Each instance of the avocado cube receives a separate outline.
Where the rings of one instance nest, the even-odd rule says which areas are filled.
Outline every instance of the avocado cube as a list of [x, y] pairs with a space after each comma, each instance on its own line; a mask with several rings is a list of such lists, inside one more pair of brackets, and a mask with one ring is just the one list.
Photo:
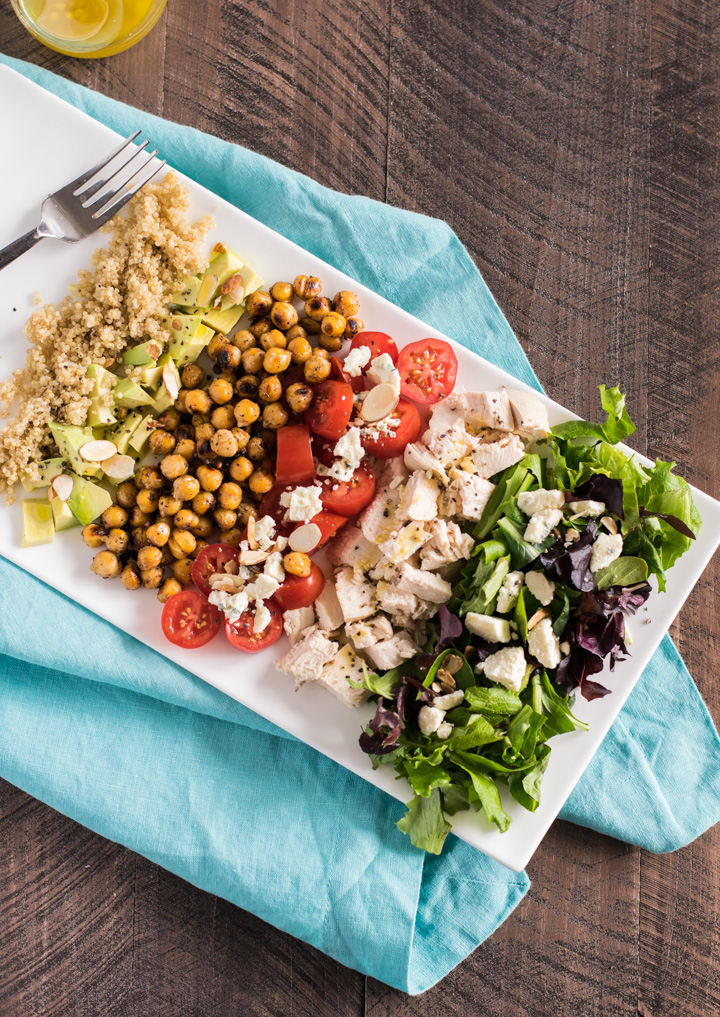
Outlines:
[[[142, 386], [149, 389], [155, 389], [160, 382], [162, 377], [162, 357], [155, 363], [146, 365], [141, 368], [140, 381]], [[169, 354], [163, 354], [164, 357]]]
[[30, 491], [49, 486], [52, 481], [63, 472], [63, 468], [65, 464], [65, 459], [60, 457], [40, 461], [32, 465], [37, 467], [38, 476], [37, 480], [30, 479], [31, 468], [21, 471], [20, 479], [25, 490]]
[[21, 547], [31, 547], [52, 542], [54, 538], [55, 530], [51, 505], [48, 500], [35, 500], [27, 499], [22, 502], [22, 528]]
[[87, 419], [87, 425], [94, 429], [98, 427], [104, 427], [115, 423], [117, 419], [111, 406], [105, 405], [104, 400], [108, 396], [91, 396]]
[[202, 321], [200, 315], [173, 315], [162, 319], [164, 325], [170, 331], [172, 338], [167, 351], [175, 362], [178, 367], [194, 362], [210, 341], [213, 333]]
[[119, 381], [114, 390], [114, 398], [117, 406], [133, 409], [140, 406], [152, 404], [152, 397], [134, 381], [128, 377]]
[[91, 428], [81, 428], [75, 425], [67, 425], [56, 422], [50, 422], [50, 429], [59, 451], [67, 460], [75, 472], [82, 476], [100, 478], [102, 474], [102, 468], [97, 464], [86, 462], [79, 456], [79, 449], [88, 442], [95, 439]]
[[105, 437], [115, 443], [120, 454], [127, 454], [131, 438], [143, 419], [143, 415], [139, 410], [135, 410], [130, 413], [114, 427], [108, 430]]
[[112, 503], [112, 497], [108, 492], [91, 481], [73, 474], [73, 490], [67, 504], [75, 518], [84, 526], [92, 522], [106, 510]]
[[223, 297], [221, 304], [218, 308], [214, 308], [206, 312], [202, 316], [202, 323], [220, 333], [226, 334], [235, 326], [242, 316], [244, 312], [244, 304], [235, 304], [228, 298]]
[[147, 446], [150, 434], [153, 429], [149, 425], [154, 419], [153, 414], [147, 414], [135, 430], [129, 442], [130, 448], [136, 452], [141, 456], [147, 451]]
[[163, 346], [158, 340], [150, 339], [125, 351], [122, 359], [125, 364], [136, 366], [141, 366], [149, 364], [154, 364], [163, 351]]
[[50, 500], [53, 517], [55, 531], [64, 530], [79, 525], [79, 522], [73, 514], [67, 502], [65, 502], [58, 498], [54, 498]]

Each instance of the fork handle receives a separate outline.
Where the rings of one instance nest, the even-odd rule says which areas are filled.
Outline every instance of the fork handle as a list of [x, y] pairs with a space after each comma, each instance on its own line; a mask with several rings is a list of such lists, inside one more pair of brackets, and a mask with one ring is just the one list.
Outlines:
[[0, 269], [5, 267], [24, 253], [29, 250], [44, 237], [38, 235], [37, 229], [33, 229], [16, 240], [0, 251]]

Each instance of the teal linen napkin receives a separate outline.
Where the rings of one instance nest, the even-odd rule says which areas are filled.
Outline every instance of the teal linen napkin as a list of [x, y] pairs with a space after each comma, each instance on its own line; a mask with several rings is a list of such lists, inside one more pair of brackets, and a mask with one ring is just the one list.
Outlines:
[[[530, 887], [526, 874], [514, 874], [451, 836], [440, 858], [422, 856], [393, 827], [403, 811], [401, 804], [0, 558], [0, 775], [72, 818], [321, 949], [343, 963], [414, 995], [428, 989], [460, 962], [507, 917]], [[120, 104], [34, 67], [0, 55], [0, 60], [124, 135], [138, 127], [148, 132], [169, 163], [239, 207], [529, 383], [538, 385], [524, 354], [466, 251], [446, 224], [358, 197], [337, 194], [256, 154]], [[655, 851], [670, 851], [690, 841], [720, 818], [720, 743], [710, 717], [672, 642], [666, 638], [564, 809], [562, 817]], [[39, 601], [53, 628], [52, 646], [33, 623]], [[481, 340], [469, 343], [462, 327], [471, 306]], [[464, 312], [448, 316], [447, 293], [451, 292]], [[666, 718], [673, 717], [671, 740]]]

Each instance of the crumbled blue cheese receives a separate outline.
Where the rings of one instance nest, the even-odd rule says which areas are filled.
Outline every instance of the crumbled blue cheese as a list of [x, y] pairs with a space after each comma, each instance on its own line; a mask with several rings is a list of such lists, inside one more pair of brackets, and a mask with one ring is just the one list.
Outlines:
[[496, 608], [499, 613], [504, 614], [510, 611], [515, 605], [519, 592], [522, 587], [524, 581], [523, 572], [515, 571], [507, 574], [499, 591]]
[[259, 519], [255, 520], [254, 533], [255, 531], [255, 539], [260, 549], [267, 550], [272, 545], [275, 534], [275, 522], [271, 516], [267, 515]]
[[391, 385], [399, 397], [400, 391], [400, 375], [389, 354], [384, 353], [372, 360], [371, 364], [366, 373], [367, 378], [374, 384], [378, 385], [383, 383]]
[[418, 716], [418, 725], [422, 734], [428, 736], [438, 730], [445, 718], [445, 711], [424, 704], [420, 709]]
[[531, 571], [526, 574], [525, 579], [526, 586], [532, 595], [539, 601], [542, 606], [547, 606], [552, 602], [555, 590], [555, 584], [546, 577], [543, 572], [537, 571]]
[[445, 740], [449, 738], [455, 726], [447, 721], [443, 721], [438, 727], [435, 732], [438, 739]]
[[361, 435], [359, 427], [351, 427], [337, 442], [334, 448], [334, 455], [340, 458], [329, 468], [329, 475], [339, 480], [344, 481], [350, 480], [353, 474], [360, 464], [365, 454], [361, 441]]
[[488, 615], [472, 612], [468, 612], [465, 617], [465, 624], [470, 631], [486, 641], [492, 643], [498, 642], [505, 643], [510, 642], [511, 636], [509, 624], [507, 620]]
[[482, 670], [486, 677], [492, 681], [516, 692], [520, 690], [526, 667], [526, 661], [522, 647], [516, 646], [504, 648], [488, 656], [484, 662]]
[[280, 498], [280, 505], [288, 510], [285, 515], [286, 521], [309, 521], [322, 510], [322, 503], [320, 497], [320, 488], [316, 486], [299, 487], [290, 492], [283, 492]]
[[259, 601], [265, 600], [274, 594], [281, 584], [274, 577], [264, 574], [257, 575], [254, 582], [245, 586], [243, 591], [246, 595], [248, 599]]
[[562, 508], [565, 503], [565, 499], [564, 492], [560, 490], [547, 490], [542, 488], [534, 491], [523, 492], [518, 495], [517, 502], [518, 506], [522, 512], [529, 516], [531, 516], [538, 512], [548, 509], [555, 509]]
[[553, 630], [551, 618], [547, 617], [541, 620], [533, 629], [529, 631], [527, 643], [530, 654], [545, 668], [554, 669], [560, 664], [561, 656], [559, 639]]
[[258, 634], [264, 631], [271, 620], [271, 614], [268, 608], [261, 602], [257, 604], [254, 616], [253, 630], [254, 634]]
[[209, 602], [225, 613], [227, 619], [231, 622], [237, 621], [249, 605], [249, 598], [245, 590], [232, 594], [219, 590], [213, 590], [208, 597]]
[[285, 580], [285, 573], [282, 562], [282, 555], [278, 550], [269, 555], [265, 563], [263, 573], [271, 578], [280, 584]]
[[342, 365], [345, 373], [352, 377], [357, 377], [361, 374], [361, 369], [369, 363], [371, 356], [371, 350], [369, 346], [360, 346], [354, 349], [351, 349], [345, 358]]
[[561, 509], [550, 508], [535, 512], [531, 517], [524, 534], [524, 539], [531, 543], [542, 543], [550, 533], [558, 524], [561, 520], [563, 514]]
[[600, 501], [590, 500], [576, 500], [568, 503], [568, 507], [571, 512], [570, 520], [573, 520], [578, 518], [595, 517], [601, 516], [606, 510], [606, 504]]
[[600, 533], [597, 537], [593, 545], [593, 549], [590, 564], [590, 571], [594, 573], [600, 569], [608, 566], [621, 555], [623, 547], [623, 540], [621, 534], [614, 534]]

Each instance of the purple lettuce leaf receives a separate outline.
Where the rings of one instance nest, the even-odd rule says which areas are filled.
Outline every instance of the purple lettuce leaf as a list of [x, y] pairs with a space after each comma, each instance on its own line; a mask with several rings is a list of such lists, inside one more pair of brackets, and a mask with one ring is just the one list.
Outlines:
[[359, 743], [361, 750], [367, 754], [380, 755], [388, 754], [396, 748], [402, 729], [399, 713], [385, 708], [383, 699], [380, 699], [374, 717], [369, 721], [370, 732], [364, 731], [360, 734]]
[[463, 630], [463, 626], [459, 617], [448, 610], [445, 604], [441, 604], [439, 610], [440, 631], [438, 640], [434, 650], [436, 656], [462, 635]]
[[573, 497], [584, 500], [594, 500], [603, 502], [610, 513], [622, 519], [623, 515], [623, 486], [622, 481], [602, 474], [593, 474], [588, 481], [577, 487], [573, 492]]
[[595, 519], [590, 519], [581, 538], [566, 547], [563, 540], [559, 540], [540, 554], [539, 559], [546, 571], [566, 585], [570, 585], [583, 592], [594, 590], [595, 582], [589, 567], [592, 554], [592, 547], [597, 531], [597, 523]]
[[655, 517], [663, 520], [683, 535], [692, 540], [696, 540], [696, 534], [691, 530], [689, 526], [676, 516], [672, 514], [659, 512], [653, 512], [644, 507], [640, 507], [640, 517]]

